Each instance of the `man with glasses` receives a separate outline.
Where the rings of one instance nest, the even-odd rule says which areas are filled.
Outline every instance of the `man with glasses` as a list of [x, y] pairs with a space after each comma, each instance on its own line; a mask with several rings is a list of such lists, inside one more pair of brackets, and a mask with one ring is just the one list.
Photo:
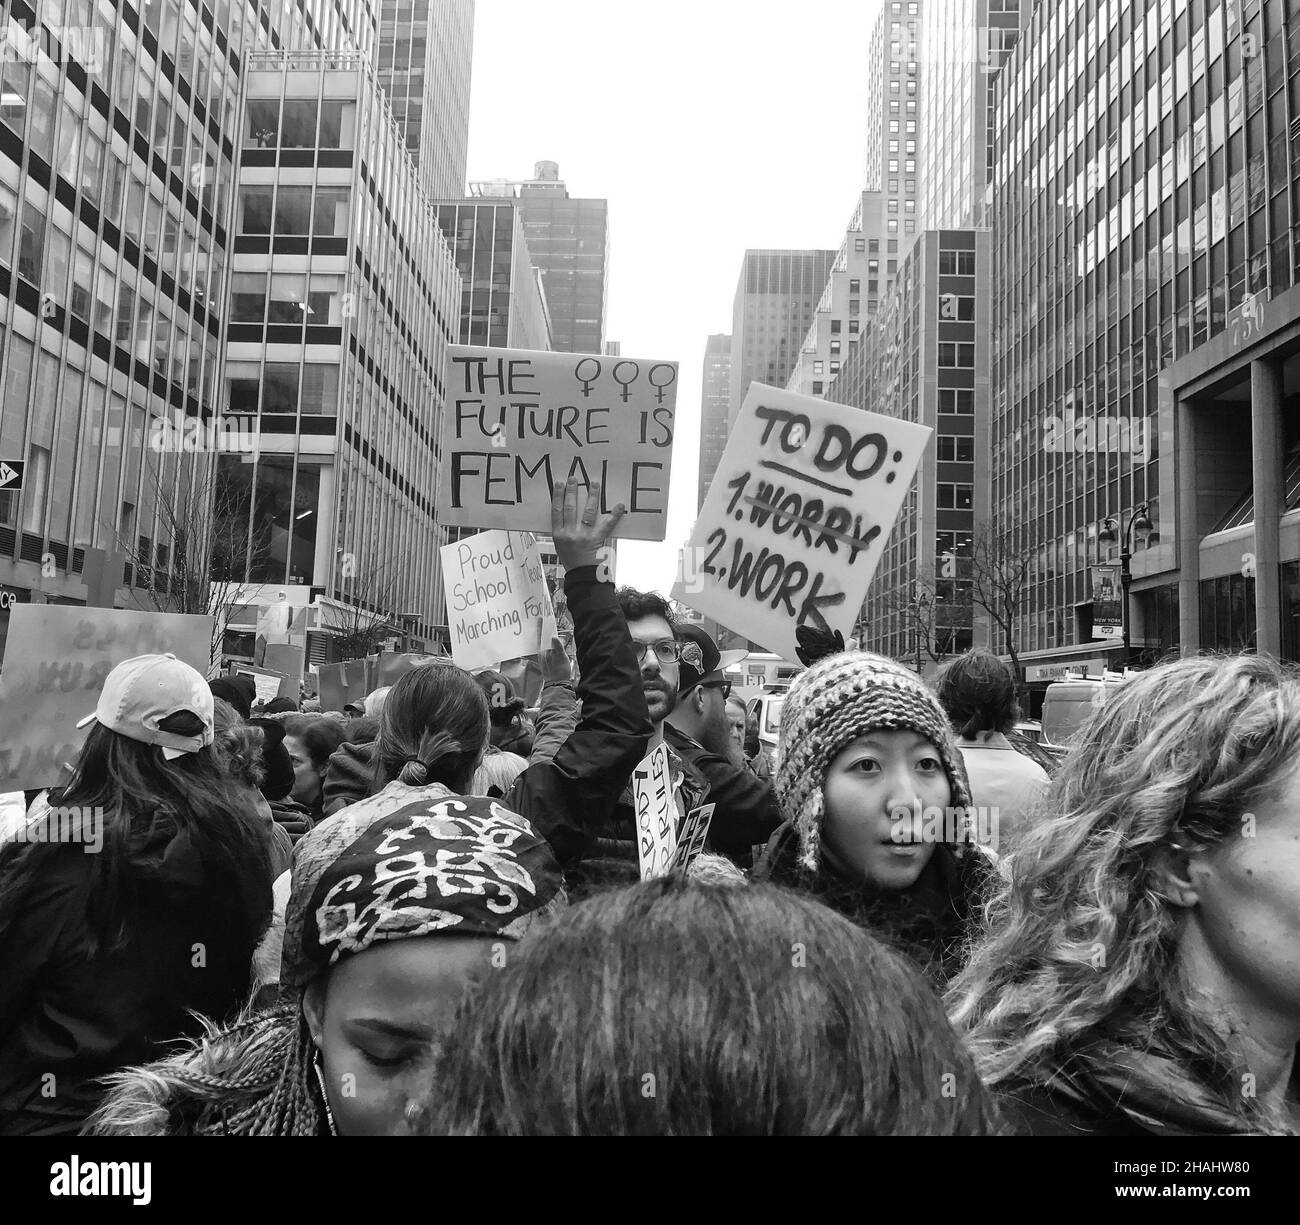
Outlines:
[[747, 652], [739, 651], [721, 653], [710, 635], [697, 625], [686, 625], [679, 628], [680, 648], [677, 697], [662, 732], [667, 746], [704, 778], [708, 785], [708, 802], [715, 804], [708, 840], [710, 847], [729, 856], [745, 867], [750, 863], [752, 846], [763, 844], [782, 822], [779, 805], [770, 783], [758, 778], [734, 743], [726, 712], [731, 685], [724, 672], [744, 658]]

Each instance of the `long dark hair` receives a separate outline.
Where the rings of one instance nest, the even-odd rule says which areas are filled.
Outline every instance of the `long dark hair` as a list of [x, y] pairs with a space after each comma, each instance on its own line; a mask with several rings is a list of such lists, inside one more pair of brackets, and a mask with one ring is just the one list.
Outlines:
[[813, 899], [772, 885], [728, 887], [664, 878], [594, 895], [510, 950], [504, 967], [486, 976], [462, 1003], [443, 1041], [426, 1098], [420, 1130], [433, 1134], [971, 1135], [1000, 1132], [996, 1109], [934, 994], [915, 969], [856, 926]]
[[[168, 761], [161, 748], [125, 737], [96, 723], [91, 728], [67, 785], [49, 794], [51, 808], [78, 813], [82, 826], [102, 811], [102, 847], [91, 859], [85, 931], [90, 955], [121, 946], [128, 938], [129, 912], [150, 890], [140, 866], [177, 838], [185, 838], [200, 856], [208, 888], [233, 887], [247, 894], [245, 907], [253, 938], [265, 929], [271, 914], [269, 834], [210, 746]], [[14, 899], [22, 879], [40, 872], [45, 855], [57, 850], [57, 841], [28, 838], [25, 843], [5, 848], [0, 860], [22, 856], [10, 864], [15, 874], [6, 873], [6, 904]]]
[[394, 779], [415, 787], [437, 782], [465, 794], [487, 746], [490, 733], [490, 711], [485, 694], [469, 674], [449, 664], [427, 664], [405, 673], [392, 687], [383, 705], [376, 744], [374, 778], [377, 791]]

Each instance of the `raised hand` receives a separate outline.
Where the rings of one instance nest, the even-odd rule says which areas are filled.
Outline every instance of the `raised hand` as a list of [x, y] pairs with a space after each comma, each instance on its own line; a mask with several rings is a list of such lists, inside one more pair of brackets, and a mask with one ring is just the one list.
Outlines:
[[571, 478], [562, 485], [557, 484], [554, 488], [552, 506], [552, 535], [559, 560], [567, 572], [585, 566], [600, 565], [604, 559], [604, 543], [627, 511], [622, 503], [607, 514], [599, 514], [601, 483], [593, 482], [585, 492], [577, 478]]

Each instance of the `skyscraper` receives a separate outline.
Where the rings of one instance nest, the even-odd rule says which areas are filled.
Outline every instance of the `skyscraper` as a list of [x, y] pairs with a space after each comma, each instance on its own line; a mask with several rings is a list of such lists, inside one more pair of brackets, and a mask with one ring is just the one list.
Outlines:
[[710, 335], [707, 341], [703, 368], [698, 482], [698, 506], [702, 508], [710, 483], [726, 446], [730, 388], [731, 337], [727, 335]]
[[837, 253], [832, 250], [746, 250], [733, 305], [729, 422], [734, 420], [752, 381], [784, 388], [797, 360], [800, 344], [812, 321], [813, 311], [825, 287]]
[[401, 4], [383, 0], [376, 48], [380, 84], [388, 97], [427, 194], [436, 198], [458, 197], [465, 191], [475, 0], [419, 0]]
[[473, 198], [460, 201], [438, 201], [437, 219], [451, 247], [463, 280], [458, 343], [540, 350], [550, 350], [551, 321], [539, 271], [535, 266], [525, 237], [519, 203], [512, 199]]
[[250, 53], [286, 45], [337, 46], [346, 38], [367, 52], [374, 41], [373, 19], [357, 0], [284, 6], [222, 1], [211, 17], [189, 2], [130, 6], [42, 5], [42, 30], [30, 5], [14, 3], [2, 24], [6, 52], [0, 59], [0, 352], [3, 356], [0, 461], [22, 465], [22, 481], [0, 492], [0, 637], [13, 601], [84, 602], [83, 570], [86, 549], [122, 549], [134, 558], [117, 602], [147, 608], [150, 591], [166, 591], [177, 564], [165, 507], [183, 496], [182, 456], [153, 451], [153, 423], [207, 420], [222, 407], [226, 269], [233, 253], [232, 188], [242, 125], [238, 101]]
[[252, 528], [246, 580], [296, 589], [293, 603], [313, 604], [307, 662], [325, 662], [335, 641], [360, 628], [387, 625], [416, 650], [426, 645], [444, 618], [434, 503], [437, 437], [446, 391], [442, 380], [446, 345], [456, 342], [461, 278], [367, 54], [272, 52], [249, 55], [234, 235], [226, 377], [229, 412], [253, 418], [257, 426], [257, 454], [220, 456], [218, 494], [248, 515]]
[[1131, 565], [1130, 636], [1134, 654], [1150, 661], [1169, 649], [1250, 648], [1298, 658], [1300, 544], [1289, 525], [1297, 508], [1296, 320], [1300, 315], [1300, 252], [1294, 220], [1300, 196], [1300, 162], [1293, 140], [1300, 71], [1280, 5], [1223, 3], [1123, 5], [1090, 0], [1040, 2], [998, 85], [993, 212], [995, 255], [993, 378], [994, 515], [1032, 557], [1028, 590], [1017, 626], [1026, 658], [1043, 664], [1083, 657], [1123, 658], [1123, 645], [1094, 632], [1090, 567], [1114, 560]]

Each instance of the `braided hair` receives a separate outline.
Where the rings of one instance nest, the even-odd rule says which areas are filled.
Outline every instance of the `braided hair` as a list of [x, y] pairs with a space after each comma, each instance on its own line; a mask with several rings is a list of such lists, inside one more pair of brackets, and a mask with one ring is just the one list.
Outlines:
[[106, 1079], [108, 1094], [87, 1123], [85, 1135], [160, 1135], [316, 1136], [326, 1133], [326, 1112], [313, 1068], [315, 1049], [302, 1007], [301, 990], [288, 1000], [263, 1012], [247, 1012], [225, 1029], [206, 1021], [204, 1035], [167, 1059], [122, 1071]]

